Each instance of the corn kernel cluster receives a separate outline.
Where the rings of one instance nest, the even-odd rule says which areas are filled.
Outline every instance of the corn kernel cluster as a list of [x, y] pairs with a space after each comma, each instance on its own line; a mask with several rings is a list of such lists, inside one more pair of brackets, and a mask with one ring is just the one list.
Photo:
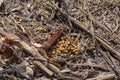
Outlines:
[[37, 43], [41, 43], [42, 45], [41, 40], [44, 44], [45, 41], [51, 37], [51, 34], [43, 34], [40, 38], [36, 37], [35, 39], [34, 37], [34, 41]]
[[75, 38], [74, 39], [70, 38], [72, 37], [67, 35], [62, 37], [61, 37], [60, 41], [57, 41], [59, 42], [55, 45], [57, 46], [55, 46], [50, 50], [48, 51], [48, 55], [51, 56], [55, 54], [65, 53], [72, 52], [73, 54], [77, 53], [78, 48], [77, 50], [77, 45], [78, 44], [74, 43], [73, 42]]
[[44, 27], [40, 27], [40, 29], [39, 27], [40, 31], [44, 31], [48, 30]]

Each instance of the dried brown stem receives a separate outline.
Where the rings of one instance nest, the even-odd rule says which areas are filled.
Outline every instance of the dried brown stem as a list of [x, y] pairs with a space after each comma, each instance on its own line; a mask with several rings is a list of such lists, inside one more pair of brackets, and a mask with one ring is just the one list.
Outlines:
[[[83, 25], [80, 21], [76, 20], [72, 17], [68, 15], [67, 14], [62, 12], [54, 3], [54, 2], [51, 1], [51, 2], [54, 6], [53, 9], [58, 10], [64, 17], [68, 16], [68, 17], [72, 23], [73, 23], [79, 28], [80, 28], [87, 33], [92, 36], [93, 36], [91, 32], [91, 31], [84, 27], [86, 25]], [[107, 43], [110, 43], [106, 40], [102, 38], [95, 34], [95, 39], [99, 41], [107, 50], [115, 54], [116, 55], [118, 56], [116, 57], [120, 57], [120, 53], [117, 51]], [[101, 26], [100, 24], [99, 26]]]
[[55, 46], [55, 44], [58, 40], [63, 34], [63, 33], [66, 29], [65, 25], [64, 27], [63, 25], [60, 30], [56, 31], [47, 41], [42, 44], [41, 48], [42, 48], [46, 51], [48, 51], [54, 44]]
[[[44, 58], [41, 54], [39, 54], [38, 50], [34, 47], [29, 45], [23, 41], [21, 41], [21, 39], [15, 35], [11, 33], [5, 32], [1, 27], [0, 30], [0, 34], [8, 38], [15, 40], [17, 40], [17, 42], [21, 44], [25, 52], [29, 53], [31, 56], [37, 57], [43, 60], [44, 61], [45, 61], [50, 62], [46, 60], [48, 59]], [[47, 73], [48, 73], [49, 76], [52, 76], [53, 74], [54, 73], [59, 74], [60, 71], [57, 67], [50, 63], [49, 64], [46, 68], [45, 64], [46, 65], [43, 61], [43, 63], [39, 61], [40, 62], [38, 62], [35, 64], [41, 68], [41, 69]], [[39, 63], [39, 64], [38, 65], [38, 63]]]
[[111, 79], [115, 77], [115, 74], [110, 74], [100, 77], [93, 78], [87, 79], [85, 80], [106, 80]]
[[53, 36], [49, 38], [48, 41], [44, 42], [41, 47], [42, 48], [46, 51], [47, 51], [55, 44], [58, 39], [58, 38], [62, 36], [62, 32], [61, 31], [57, 31], [53, 34], [55, 35], [51, 35]]

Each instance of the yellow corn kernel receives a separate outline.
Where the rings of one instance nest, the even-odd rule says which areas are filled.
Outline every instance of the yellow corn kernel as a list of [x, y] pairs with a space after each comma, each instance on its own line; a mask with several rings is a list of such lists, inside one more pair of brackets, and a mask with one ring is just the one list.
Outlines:
[[69, 51], [67, 50], [63, 51], [66, 53]]
[[42, 31], [46, 31], [46, 28], [42, 27], [38, 28]]
[[37, 66], [34, 65], [30, 65], [31, 68], [35, 68]]
[[54, 56], [55, 52], [55, 51], [53, 51], [52, 53]]
[[56, 50], [57, 54], [58, 53], [62, 52], [60, 50]]
[[5, 52], [5, 50], [3, 49], [1, 49], [0, 52]]
[[45, 21], [41, 24], [46, 25], [47, 22]]
[[62, 51], [63, 49], [61, 46], [59, 50]]

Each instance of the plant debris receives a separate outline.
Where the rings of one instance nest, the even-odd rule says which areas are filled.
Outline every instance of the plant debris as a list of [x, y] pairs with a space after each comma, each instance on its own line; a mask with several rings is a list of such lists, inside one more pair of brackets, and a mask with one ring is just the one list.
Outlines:
[[0, 80], [119, 80], [120, 78], [120, 20], [120, 0], [0, 0]]

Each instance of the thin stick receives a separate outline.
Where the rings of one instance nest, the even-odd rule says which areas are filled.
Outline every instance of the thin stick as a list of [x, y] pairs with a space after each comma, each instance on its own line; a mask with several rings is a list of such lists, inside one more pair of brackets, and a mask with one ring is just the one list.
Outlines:
[[[40, 58], [42, 60], [47, 62], [47, 59], [45, 58], [41, 54], [39, 54], [38, 50], [35, 47], [29, 45], [20, 39], [19, 37], [16, 36], [17, 36], [11, 33], [5, 32], [2, 28], [0, 28], [0, 34], [6, 37], [15, 40], [21, 44], [25, 52], [29, 53], [31, 55], [35, 57], [37, 57]], [[44, 70], [46, 73], [49, 73], [48, 75], [50, 75], [51, 76], [52, 73], [49, 72], [52, 72], [52, 71], [58, 74], [59, 74], [60, 70], [55, 66], [53, 64], [49, 63], [49, 66], [46, 67], [45, 65], [47, 64], [40, 62], [39, 63], [41, 66], [38, 67], [41, 67], [41, 69], [44, 69]], [[46, 71], [46, 69], [45, 68], [47, 68], [48, 70], [51, 69], [51, 71]], [[49, 69], [47, 67], [49, 67]]]
[[115, 77], [115, 74], [110, 74], [103, 76], [99, 77], [86, 79], [87, 80], [107, 80]]
[[[79, 28], [80, 28], [87, 33], [92, 36], [93, 36], [90, 30], [89, 30], [84, 27], [86, 25], [83, 25], [80, 21], [76, 20], [70, 16], [65, 13], [63, 13], [51, 0], [51, 3], [55, 6], [53, 8], [58, 10], [64, 17], [68, 16], [71, 22], [72, 22]], [[95, 33], [95, 39], [96, 39], [109, 51], [113, 53], [119, 57], [120, 59], [120, 53], [113, 48], [109, 45], [106, 43], [109, 43], [107, 40], [103, 39], [97, 35]], [[99, 26], [101, 26], [100, 24]], [[105, 43], [105, 41], [106, 41], [106, 42]]]

